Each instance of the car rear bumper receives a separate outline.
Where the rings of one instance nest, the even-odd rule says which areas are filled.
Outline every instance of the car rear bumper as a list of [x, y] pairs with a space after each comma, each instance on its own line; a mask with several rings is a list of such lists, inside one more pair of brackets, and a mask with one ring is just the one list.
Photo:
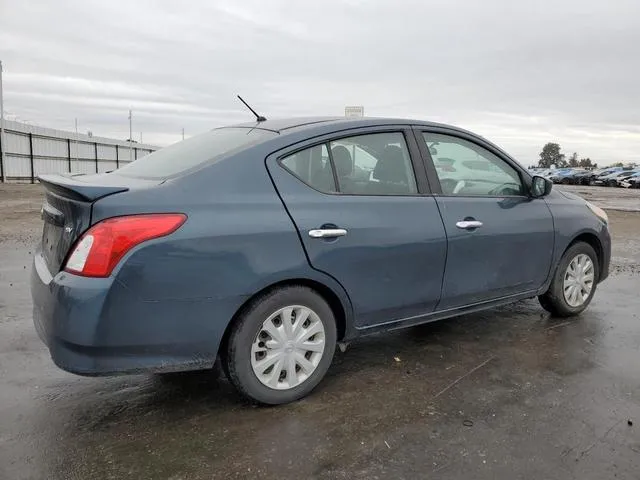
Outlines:
[[212, 367], [225, 329], [236, 310], [243, 301], [242, 297], [224, 300], [214, 298], [182, 300], [171, 299], [148, 301], [140, 299], [129, 289], [113, 278], [86, 278], [63, 272], [51, 276], [41, 254], [37, 253], [33, 263], [31, 278], [34, 326], [42, 341], [48, 346], [52, 359], [57, 366], [72, 373], [89, 376], [203, 369]]

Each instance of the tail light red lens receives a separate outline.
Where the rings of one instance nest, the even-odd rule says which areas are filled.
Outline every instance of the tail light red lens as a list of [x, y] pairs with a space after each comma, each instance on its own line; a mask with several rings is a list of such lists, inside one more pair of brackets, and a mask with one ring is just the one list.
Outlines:
[[79, 275], [91, 277], [108, 277], [125, 254], [134, 247], [146, 241], [168, 235], [176, 231], [186, 220], [186, 214], [145, 214], [110, 218], [101, 221], [90, 228], [82, 235], [73, 248], [65, 264], [65, 271]]

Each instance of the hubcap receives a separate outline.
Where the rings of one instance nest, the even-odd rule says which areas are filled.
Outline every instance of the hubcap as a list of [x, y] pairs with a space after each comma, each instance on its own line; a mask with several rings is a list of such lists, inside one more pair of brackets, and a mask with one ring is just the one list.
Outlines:
[[253, 371], [260, 382], [273, 389], [284, 390], [295, 387], [305, 381], [316, 369], [323, 355], [325, 344], [325, 333], [324, 326], [317, 314], [309, 308], [302, 306], [290, 306], [277, 310], [265, 320], [252, 345], [251, 352], [251, 363]]
[[564, 296], [567, 303], [572, 307], [578, 307], [584, 304], [589, 297], [594, 285], [594, 266], [592, 261], [588, 255], [584, 254], [579, 254], [571, 260], [565, 273], [563, 286]]

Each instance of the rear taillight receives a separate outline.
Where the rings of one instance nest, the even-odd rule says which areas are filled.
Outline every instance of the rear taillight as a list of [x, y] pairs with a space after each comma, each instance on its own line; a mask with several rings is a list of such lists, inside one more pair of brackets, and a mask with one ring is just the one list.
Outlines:
[[126, 253], [135, 246], [146, 241], [171, 234], [179, 228], [186, 220], [186, 215], [180, 214], [145, 214], [110, 218], [102, 221], [93, 226], [83, 234], [73, 248], [66, 262], [64, 270], [79, 275], [91, 277], [106, 277], [110, 275], [113, 269]]

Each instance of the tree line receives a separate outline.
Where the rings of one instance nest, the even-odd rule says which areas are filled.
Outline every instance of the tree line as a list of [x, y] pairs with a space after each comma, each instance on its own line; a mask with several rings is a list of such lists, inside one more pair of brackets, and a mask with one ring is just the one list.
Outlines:
[[[542, 149], [538, 163], [538, 167], [545, 168], [550, 168], [554, 166], [557, 168], [576, 167], [591, 168], [597, 168], [597, 163], [593, 163], [589, 157], [579, 159], [577, 151], [572, 153], [567, 160], [565, 153], [561, 153], [561, 146], [557, 143], [548, 142]], [[621, 162], [619, 166], [623, 166]]]

